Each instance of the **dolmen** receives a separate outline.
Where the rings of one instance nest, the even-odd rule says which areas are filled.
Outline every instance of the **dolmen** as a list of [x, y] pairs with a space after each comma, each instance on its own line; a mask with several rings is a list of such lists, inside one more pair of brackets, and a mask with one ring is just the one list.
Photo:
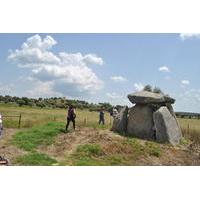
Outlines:
[[111, 130], [128, 136], [132, 136], [137, 137], [143, 139], [153, 140], [164, 143], [170, 143], [174, 145], [179, 143], [182, 137], [182, 133], [178, 122], [172, 106], [176, 100], [162, 93], [157, 93], [146, 91], [142, 91], [127, 95], [130, 102], [135, 105], [129, 109], [125, 106], [114, 119], [112, 128]]

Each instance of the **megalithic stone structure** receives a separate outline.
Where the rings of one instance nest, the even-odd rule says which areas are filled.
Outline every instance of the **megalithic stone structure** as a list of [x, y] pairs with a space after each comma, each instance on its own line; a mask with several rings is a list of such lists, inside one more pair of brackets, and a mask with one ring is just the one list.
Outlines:
[[139, 138], [146, 139], [155, 140], [159, 142], [167, 142], [173, 144], [178, 144], [182, 137], [182, 133], [172, 106], [175, 102], [175, 99], [161, 93], [155, 93], [146, 91], [142, 91], [127, 95], [130, 102], [134, 104], [134, 106], [130, 108], [129, 112], [124, 107], [118, 115], [114, 120], [112, 130], [120, 133], [125, 131], [126, 135], [134, 136]]

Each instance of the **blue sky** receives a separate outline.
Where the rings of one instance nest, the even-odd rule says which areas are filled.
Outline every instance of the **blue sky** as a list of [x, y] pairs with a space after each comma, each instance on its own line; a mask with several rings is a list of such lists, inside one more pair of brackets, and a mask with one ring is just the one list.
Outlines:
[[86, 100], [92, 102], [109, 102], [113, 104], [131, 105], [126, 96], [130, 93], [136, 91], [141, 90], [144, 85], [149, 84], [160, 87], [166, 93], [173, 97], [177, 100], [174, 106], [176, 111], [181, 111], [200, 112], [200, 87], [199, 83], [200, 65], [200, 34], [0, 34], [0, 65], [1, 69], [0, 78], [0, 93], [19, 96], [40, 97], [63, 96]]

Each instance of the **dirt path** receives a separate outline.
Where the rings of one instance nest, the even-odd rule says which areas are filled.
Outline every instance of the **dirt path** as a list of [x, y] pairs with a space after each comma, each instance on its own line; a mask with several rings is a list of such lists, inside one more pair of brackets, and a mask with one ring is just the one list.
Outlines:
[[45, 153], [61, 162], [65, 160], [67, 156], [74, 152], [79, 145], [81, 145], [91, 143], [101, 143], [102, 145], [106, 145], [106, 143], [110, 142], [115, 141], [120, 138], [121, 140], [121, 136], [116, 135], [107, 130], [98, 130], [91, 128], [80, 128], [82, 129], [77, 129], [76, 131], [68, 133], [59, 134], [56, 139], [54, 143], [54, 144], [47, 146], [42, 145], [37, 149], [41, 152]]
[[18, 129], [6, 128], [5, 127], [3, 134], [0, 138], [0, 155], [3, 156], [9, 160], [11, 164], [11, 166], [13, 162], [16, 157], [24, 154], [24, 152], [13, 145], [11, 143], [12, 136], [16, 133], [17, 130], [18, 132]]

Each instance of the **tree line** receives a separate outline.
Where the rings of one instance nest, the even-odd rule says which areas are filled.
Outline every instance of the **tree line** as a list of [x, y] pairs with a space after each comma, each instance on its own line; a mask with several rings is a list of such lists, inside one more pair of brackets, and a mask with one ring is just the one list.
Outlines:
[[[79, 109], [88, 109], [91, 111], [98, 111], [103, 108], [105, 110], [109, 112], [112, 110], [113, 106], [109, 103], [105, 102], [106, 103], [99, 103], [97, 104], [93, 103], [89, 103], [86, 101], [79, 100], [67, 99], [65, 97], [61, 97], [41, 98], [37, 98], [19, 97], [6, 95], [4, 96], [0, 95], [0, 103], [7, 104], [9, 104], [19, 106], [39, 107], [42, 108], [59, 108], [64, 109], [68, 107], [69, 105], [73, 105], [75, 107]], [[119, 105], [116, 106], [119, 110], [122, 106]]]

